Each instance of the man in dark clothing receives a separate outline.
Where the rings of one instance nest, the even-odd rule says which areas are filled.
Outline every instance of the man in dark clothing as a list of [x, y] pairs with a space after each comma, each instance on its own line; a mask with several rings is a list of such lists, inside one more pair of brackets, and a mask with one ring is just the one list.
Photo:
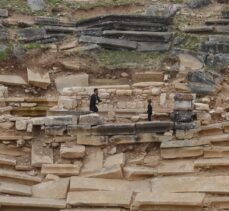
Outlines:
[[90, 99], [90, 111], [97, 113], [98, 111], [98, 109], [96, 105], [101, 102], [102, 102], [100, 99], [98, 95], [98, 89], [96, 88], [95, 87], [94, 92], [91, 96]]
[[152, 101], [150, 98], [148, 101], [148, 107], [147, 111], [148, 117], [148, 121], [152, 121], [152, 111], [153, 113], [152, 105]]

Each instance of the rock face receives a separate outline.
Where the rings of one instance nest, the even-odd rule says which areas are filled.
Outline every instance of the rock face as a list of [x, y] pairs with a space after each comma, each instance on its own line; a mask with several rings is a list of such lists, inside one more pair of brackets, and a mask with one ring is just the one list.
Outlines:
[[47, 73], [43, 75], [39, 73], [29, 69], [27, 69], [28, 79], [29, 84], [31, 84], [31, 85], [45, 89], [49, 86], [51, 82], [50, 80], [49, 73]]
[[27, 0], [27, 3], [29, 7], [30, 7], [32, 11], [36, 11], [43, 10], [45, 6], [45, 4], [44, 0]]
[[187, 5], [191, 8], [195, 8], [193, 9], [197, 8], [200, 8], [207, 5], [211, 3], [211, 0], [188, 0], [187, 3]]

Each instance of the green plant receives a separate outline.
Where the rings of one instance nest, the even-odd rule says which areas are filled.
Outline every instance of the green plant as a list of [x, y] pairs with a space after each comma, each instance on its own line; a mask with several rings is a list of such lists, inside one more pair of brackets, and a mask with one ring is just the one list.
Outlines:
[[5, 59], [11, 55], [12, 55], [12, 46], [9, 44], [6, 49], [0, 52], [0, 60], [4, 60]]
[[26, 44], [25, 47], [24, 45], [25, 49], [30, 50], [31, 49], [35, 49], [42, 48], [42, 44], [36, 43], [28, 43], [30, 44]]

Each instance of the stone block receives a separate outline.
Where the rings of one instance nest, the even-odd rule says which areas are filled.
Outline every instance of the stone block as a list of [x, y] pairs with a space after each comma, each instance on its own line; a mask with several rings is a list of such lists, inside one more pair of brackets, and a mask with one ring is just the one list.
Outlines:
[[60, 96], [58, 102], [58, 107], [65, 109], [72, 110], [76, 109], [77, 105], [77, 101], [76, 97], [62, 96]]
[[208, 104], [200, 103], [194, 103], [195, 107], [196, 110], [199, 111], [209, 111], [210, 109]]
[[197, 160], [194, 162], [194, 166], [197, 168], [202, 168], [207, 169], [212, 168], [229, 167], [229, 158], [210, 158], [208, 159], [203, 159]]
[[71, 159], [83, 158], [85, 155], [85, 146], [79, 145], [75, 145], [61, 144], [60, 155], [62, 158]]
[[102, 125], [95, 127], [92, 128], [92, 134], [95, 135], [125, 135], [134, 134], [136, 133], [135, 128], [135, 124], [129, 123], [131, 124], [108, 124]]
[[44, 164], [42, 165], [41, 174], [45, 175], [50, 174], [54, 174], [60, 176], [75, 176], [79, 175], [80, 169], [81, 169], [81, 165], [79, 163], [78, 165], [72, 164]]
[[193, 110], [193, 106], [192, 101], [186, 101], [182, 100], [184, 101], [175, 101], [174, 108], [174, 110]]
[[86, 125], [93, 126], [100, 125], [104, 122], [103, 121], [102, 117], [98, 114], [92, 113], [94, 114], [82, 115], [80, 116], [79, 120], [79, 124], [82, 125]]
[[132, 94], [132, 90], [125, 90], [119, 89], [121, 90], [117, 89], [116, 91], [116, 95], [119, 96], [131, 96]]
[[47, 89], [47, 88], [51, 83], [50, 77], [48, 71], [47, 73], [43, 75], [40, 73], [33, 70], [27, 69], [28, 80], [29, 84], [34, 85], [32, 86], [38, 87], [43, 89]]
[[201, 136], [205, 136], [218, 135], [223, 133], [223, 128], [222, 124], [210, 124], [212, 125], [202, 126], [201, 127], [199, 131], [199, 135]]
[[65, 178], [63, 179], [59, 179], [55, 181], [51, 181], [45, 182], [32, 186], [32, 193], [33, 197], [40, 198], [59, 199], [64, 199], [66, 198], [69, 185], [69, 178]]
[[19, 184], [17, 183], [1, 182], [0, 185], [0, 193], [5, 194], [13, 195], [24, 196], [30, 196], [32, 195], [31, 186]]
[[0, 75], [0, 83], [7, 85], [25, 85], [27, 84], [25, 80], [21, 77], [16, 75]]
[[126, 179], [131, 180], [141, 179], [144, 178], [151, 177], [157, 174], [157, 170], [154, 168], [138, 166], [127, 166], [123, 168], [124, 174]]
[[89, 146], [100, 146], [107, 145], [108, 143], [107, 137], [103, 136], [99, 136], [83, 135], [79, 134], [78, 136], [77, 134], [77, 144]]
[[16, 130], [21, 130], [19, 131], [23, 130], [26, 130], [27, 128], [28, 121], [24, 119], [20, 119], [16, 121], [16, 125], [14, 126], [16, 126]]
[[204, 157], [207, 158], [228, 158], [229, 156], [229, 147], [227, 146], [214, 146], [212, 147], [205, 147], [204, 150]]
[[137, 133], [163, 133], [168, 131], [172, 129], [173, 127], [173, 123], [169, 121], [158, 122], [154, 121], [156, 122], [142, 122], [136, 123], [136, 129]]
[[33, 141], [32, 147], [31, 158], [31, 162], [32, 166], [37, 167], [41, 167], [43, 163], [44, 164], [52, 164], [53, 162], [53, 149], [47, 147], [43, 147], [41, 142], [37, 141], [35, 141], [34, 143]]
[[203, 155], [203, 148], [201, 147], [197, 147], [198, 146], [194, 147], [178, 148], [174, 148], [164, 149], [166, 148], [161, 149], [161, 157], [164, 159], [171, 159], [184, 158], [188, 158], [199, 157]]
[[159, 96], [161, 93], [161, 88], [159, 87], [154, 87], [154, 89], [153, 87], [151, 91], [153, 96]]
[[1, 155], [0, 153], [0, 165], [15, 166], [16, 166], [16, 159], [13, 157], [12, 157], [5, 155]]
[[158, 82], [163, 82], [164, 76], [163, 72], [153, 72], [149, 71], [151, 72], [143, 72], [135, 73], [132, 75], [132, 79], [134, 83], [141, 82], [147, 82], [151, 81]]
[[78, 206], [82, 205], [86, 206], [103, 207], [120, 207], [129, 208], [131, 201], [132, 196], [132, 192], [127, 190], [128, 191], [93, 191], [73, 192], [69, 192], [67, 199], [67, 204], [74, 206]]
[[8, 10], [6, 9], [0, 9], [0, 17], [1, 17], [5, 18], [8, 17], [9, 13], [8, 15]]
[[104, 163], [104, 167], [108, 167], [116, 165], [124, 166], [125, 164], [125, 159], [126, 161], [125, 157], [125, 154], [124, 153], [120, 153], [118, 154], [112, 155], [107, 158]]
[[116, 179], [111, 179], [93, 178], [75, 177], [71, 177], [70, 186], [70, 192], [78, 191], [124, 191], [143, 192], [147, 192], [151, 191], [148, 180], [138, 181], [128, 181]]
[[45, 134], [49, 136], [62, 136], [66, 134], [67, 132], [67, 127], [65, 126], [46, 126], [45, 129]]
[[69, 116], [50, 116], [45, 118], [45, 125], [48, 126], [64, 126], [73, 125], [77, 125], [77, 117], [72, 115], [67, 115]]

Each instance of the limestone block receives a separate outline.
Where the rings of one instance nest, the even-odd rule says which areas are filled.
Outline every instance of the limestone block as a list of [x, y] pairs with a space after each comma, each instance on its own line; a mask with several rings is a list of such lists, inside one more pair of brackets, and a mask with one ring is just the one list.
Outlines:
[[124, 153], [120, 153], [118, 154], [117, 154], [110, 156], [106, 159], [104, 163], [104, 167], [108, 167], [116, 165], [119, 165], [124, 166], [125, 164], [125, 155]]
[[26, 81], [21, 77], [16, 75], [0, 75], [0, 82], [1, 84], [12, 85], [27, 85]]
[[40, 141], [34, 141], [32, 145], [31, 162], [32, 166], [37, 167], [41, 167], [42, 164], [52, 164], [53, 162], [53, 150], [50, 148], [44, 147], [43, 148], [42, 143], [38, 142]]
[[79, 175], [80, 170], [81, 168], [81, 164], [79, 163], [78, 165], [72, 164], [44, 164], [42, 165], [41, 174], [45, 175], [50, 174], [54, 174], [60, 176], [75, 176]]
[[196, 129], [192, 129], [188, 130], [184, 131], [186, 130], [176, 130], [176, 138], [179, 140], [189, 140], [197, 136], [198, 132]]
[[151, 177], [157, 174], [157, 172], [155, 168], [146, 167], [138, 166], [127, 166], [123, 168], [124, 174], [126, 179], [131, 180], [133, 180], [141, 178]]
[[108, 143], [107, 137], [103, 136], [99, 136], [83, 135], [79, 134], [78, 136], [77, 134], [77, 144], [83, 145], [94, 146], [100, 146], [107, 145]]
[[127, 190], [128, 191], [97, 191], [69, 192], [67, 199], [67, 203], [73, 206], [78, 206], [83, 204], [84, 206], [107, 207], [120, 207], [129, 208], [131, 201], [132, 196], [132, 192]]
[[116, 95], [119, 96], [131, 96], [132, 94], [132, 90], [127, 90], [117, 89], [116, 91]]
[[135, 83], [132, 85], [134, 88], [138, 88], [153, 87], [162, 87], [164, 84], [164, 82], [140, 82], [139, 83]]
[[16, 121], [16, 130], [26, 130], [27, 129], [27, 125], [28, 121], [23, 119], [20, 119]]
[[155, 121], [151, 122], [140, 122], [136, 123], [136, 129], [137, 133], [159, 133], [166, 132], [172, 129], [173, 127], [173, 123], [169, 121], [164, 121], [162, 122], [158, 121]]
[[161, 149], [161, 157], [164, 159], [187, 158], [198, 157], [203, 155], [203, 148], [201, 147], [188, 147], [184, 148], [174, 148], [164, 149], [166, 148]]
[[116, 136], [112, 136], [109, 138], [109, 142], [111, 142], [111, 143], [119, 145], [120, 144], [130, 144], [137, 143], [137, 136], [133, 135], [120, 135]]
[[229, 133], [229, 122], [226, 122], [222, 124], [224, 132], [225, 133]]
[[213, 124], [205, 126], [201, 126], [199, 133], [199, 135], [205, 136], [218, 135], [223, 133], [223, 128], [222, 124], [218, 123], [217, 124]]
[[160, 96], [160, 106], [162, 106], [162, 107], [166, 105], [166, 101], [167, 95], [166, 93], [162, 93]]
[[155, 167], [159, 165], [160, 157], [161, 156], [155, 155], [146, 155], [144, 158], [143, 162], [144, 166], [153, 167]]
[[83, 158], [85, 155], [85, 146], [79, 145], [73, 145], [61, 144], [60, 155], [62, 158], [71, 159]]
[[31, 70], [27, 68], [28, 81], [29, 83], [30, 84], [36, 87], [42, 88], [43, 89], [47, 89], [47, 88], [51, 83], [50, 77], [48, 71], [46, 74], [42, 75], [41, 73]]
[[139, 82], [147, 82], [151, 81], [158, 82], [163, 82], [164, 76], [163, 72], [155, 72], [157, 71], [153, 72], [149, 71], [150, 72], [143, 72], [135, 73], [132, 75], [132, 79], [134, 83]]
[[17, 183], [1, 182], [0, 185], [0, 193], [12, 195], [25, 196], [30, 196], [32, 195], [31, 186], [19, 184]]
[[197, 111], [209, 111], [210, 109], [208, 104], [200, 103], [194, 103], [195, 107]]
[[0, 165], [15, 166], [16, 166], [16, 159], [13, 157], [7, 156], [5, 155], [1, 155], [0, 153]]
[[120, 109], [126, 109], [127, 107], [127, 102], [118, 101], [117, 104], [117, 108]]
[[212, 147], [205, 147], [204, 150], [204, 157], [207, 158], [224, 158], [229, 157], [229, 147], [227, 146], [214, 146]]
[[65, 116], [49, 116], [45, 118], [45, 125], [48, 126], [62, 126], [73, 125], [77, 125], [77, 117], [72, 115], [69, 115]]
[[183, 101], [175, 101], [174, 108], [174, 110], [192, 110], [193, 108], [192, 101], [187, 101], [181, 100]]
[[67, 127], [65, 126], [46, 126], [45, 129], [45, 134], [49, 136], [61, 136], [65, 135], [67, 131]]
[[58, 199], [64, 199], [66, 198], [69, 185], [69, 178], [63, 178], [65, 179], [60, 179], [55, 181], [51, 181], [45, 182], [32, 186], [32, 193], [33, 197], [41, 198]]
[[101, 125], [103, 123], [103, 119], [102, 118], [99, 114], [93, 113], [94, 114], [82, 115], [81, 115], [79, 120], [79, 124], [84, 125], [88, 125], [92, 126]]
[[95, 178], [75, 177], [71, 177], [70, 186], [70, 192], [79, 191], [124, 191], [143, 192], [147, 192], [151, 190], [149, 185], [149, 181], [148, 180], [134, 181], [130, 181], [115, 179], [109, 179]]
[[229, 158], [211, 158], [207, 159], [201, 159], [197, 160], [194, 162], [194, 166], [197, 168], [211, 168], [228, 167], [229, 165]]
[[154, 87], [154, 89], [153, 87], [151, 91], [153, 96], [159, 96], [161, 93], [161, 88], [157, 87]]
[[126, 105], [127, 108], [130, 109], [136, 109], [136, 105], [137, 106], [136, 102], [127, 102]]
[[76, 109], [77, 105], [77, 101], [76, 97], [62, 96], [60, 96], [58, 102], [58, 107], [70, 110]]

